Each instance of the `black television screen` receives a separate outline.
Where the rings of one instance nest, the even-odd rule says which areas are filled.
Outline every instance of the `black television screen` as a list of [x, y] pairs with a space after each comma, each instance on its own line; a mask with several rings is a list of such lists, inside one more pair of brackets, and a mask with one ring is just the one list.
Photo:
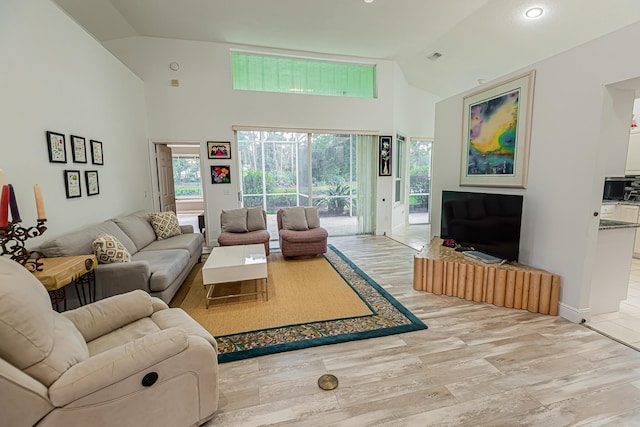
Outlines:
[[442, 195], [441, 230], [440, 235], [441, 239], [454, 239], [457, 244], [464, 246], [471, 246], [476, 250], [509, 261], [518, 261], [520, 239], [523, 195], [512, 195], [451, 191], [443, 190]]

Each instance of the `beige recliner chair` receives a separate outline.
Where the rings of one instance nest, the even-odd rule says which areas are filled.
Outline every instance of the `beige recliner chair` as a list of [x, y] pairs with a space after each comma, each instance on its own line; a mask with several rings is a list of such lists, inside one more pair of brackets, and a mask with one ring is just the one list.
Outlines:
[[0, 255], [0, 418], [0, 424], [10, 426], [197, 426], [211, 418], [218, 406], [217, 347], [214, 338], [182, 310], [170, 308], [161, 300], [139, 290], [109, 298], [63, 313], [53, 311], [48, 293], [38, 280], [20, 264]]

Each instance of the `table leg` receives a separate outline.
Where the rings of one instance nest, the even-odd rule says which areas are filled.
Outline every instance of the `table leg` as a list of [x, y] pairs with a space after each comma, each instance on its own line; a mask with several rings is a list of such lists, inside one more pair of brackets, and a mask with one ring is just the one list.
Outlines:
[[63, 305], [63, 311], [67, 310], [66, 309], [66, 296], [65, 287], [52, 291], [48, 291], [51, 300], [52, 306], [57, 312], [60, 312], [60, 303], [64, 304]]
[[[78, 297], [79, 303], [82, 305], [86, 305], [89, 303], [95, 302], [96, 294], [95, 271], [93, 270], [78, 278], [74, 282], [75, 289]], [[85, 285], [86, 287], [86, 293], [85, 290]]]

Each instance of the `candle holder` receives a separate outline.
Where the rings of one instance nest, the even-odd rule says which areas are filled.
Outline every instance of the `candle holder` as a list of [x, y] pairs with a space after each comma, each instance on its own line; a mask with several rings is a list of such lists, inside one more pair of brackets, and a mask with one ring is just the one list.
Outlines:
[[36, 225], [27, 228], [23, 227], [19, 221], [12, 221], [5, 227], [0, 227], [0, 255], [9, 255], [11, 259], [18, 262], [31, 271], [41, 271], [43, 263], [39, 261], [42, 257], [41, 253], [36, 251], [32, 252], [26, 249], [25, 244], [27, 239], [40, 236], [48, 229], [45, 225], [46, 219], [38, 219]]

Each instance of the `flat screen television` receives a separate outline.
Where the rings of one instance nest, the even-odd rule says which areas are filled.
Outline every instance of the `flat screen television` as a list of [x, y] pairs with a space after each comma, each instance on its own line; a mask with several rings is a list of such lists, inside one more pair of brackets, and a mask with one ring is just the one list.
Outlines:
[[472, 247], [476, 250], [509, 261], [518, 261], [519, 252], [523, 196], [519, 195], [511, 195], [453, 191], [443, 190], [442, 195], [441, 230], [439, 235], [443, 239], [453, 239], [459, 245]]

